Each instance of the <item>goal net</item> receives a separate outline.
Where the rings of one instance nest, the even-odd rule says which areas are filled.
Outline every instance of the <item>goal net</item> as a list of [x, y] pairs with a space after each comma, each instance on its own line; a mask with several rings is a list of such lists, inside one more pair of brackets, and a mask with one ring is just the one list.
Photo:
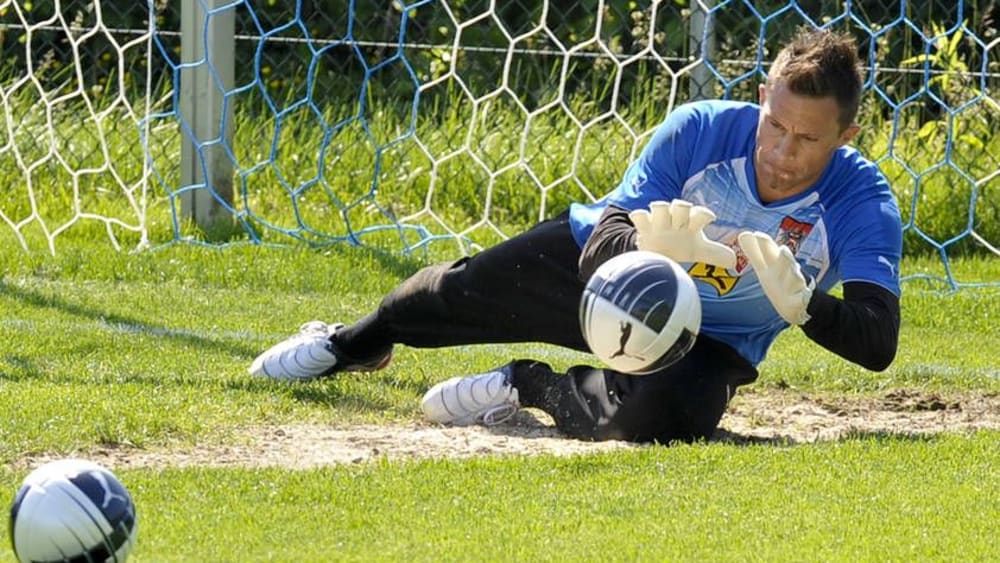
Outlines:
[[578, 201], [595, 200], [611, 189], [665, 115], [681, 102], [710, 97], [752, 100], [775, 51], [802, 25], [848, 30], [857, 37], [867, 68], [861, 135], [856, 144], [889, 176], [905, 216], [905, 254], [929, 256], [927, 269], [903, 274], [944, 280], [953, 286], [982, 283], [954, 277], [949, 260], [959, 254], [1000, 255], [1000, 105], [996, 98], [1000, 67], [999, 10], [969, 2], [701, 1], [692, 2], [559, 0], [501, 3], [485, 0], [415, 0], [410, 2], [161, 0], [8, 0], [0, 3], [0, 110], [0, 163], [7, 186], [0, 194], [0, 242], [55, 252], [74, 241], [102, 241], [124, 250], [189, 242], [208, 244], [368, 245], [403, 254], [433, 248], [467, 253], [502, 240]]

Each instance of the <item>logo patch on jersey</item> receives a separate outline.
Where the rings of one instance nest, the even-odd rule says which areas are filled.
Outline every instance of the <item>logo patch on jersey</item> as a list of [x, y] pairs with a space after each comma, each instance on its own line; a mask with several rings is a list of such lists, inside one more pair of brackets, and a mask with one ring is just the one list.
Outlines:
[[689, 268], [688, 272], [692, 279], [704, 282], [715, 288], [721, 296], [728, 294], [735, 286], [738, 278], [729, 273], [727, 269], [703, 263], [696, 262]]
[[877, 259], [877, 263], [883, 264], [889, 269], [891, 274], [894, 279], [897, 277], [896, 269], [892, 262], [889, 261], [886, 257], [879, 255]]
[[800, 222], [786, 215], [781, 222], [778, 233], [775, 240], [778, 244], [788, 246], [794, 256], [797, 253], [801, 241], [805, 239], [813, 229], [814, 225], [810, 223]]

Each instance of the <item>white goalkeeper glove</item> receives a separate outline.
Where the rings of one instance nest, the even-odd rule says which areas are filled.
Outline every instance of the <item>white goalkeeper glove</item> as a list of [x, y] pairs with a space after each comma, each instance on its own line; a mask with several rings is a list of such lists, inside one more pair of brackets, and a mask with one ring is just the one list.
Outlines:
[[814, 280], [807, 281], [788, 246], [780, 245], [766, 233], [746, 231], [739, 234], [738, 239], [741, 249], [756, 272], [762, 289], [780, 316], [787, 322], [797, 325], [805, 324], [810, 318], [807, 309], [815, 285]]
[[638, 209], [630, 212], [629, 217], [635, 226], [637, 233], [637, 246], [639, 250], [653, 251], [679, 262], [701, 262], [724, 268], [734, 268], [736, 264], [736, 255], [732, 248], [708, 239], [703, 231], [704, 227], [716, 219], [716, 215], [706, 207], [694, 205], [688, 201], [676, 199], [670, 202], [655, 201], [650, 204], [650, 210]]

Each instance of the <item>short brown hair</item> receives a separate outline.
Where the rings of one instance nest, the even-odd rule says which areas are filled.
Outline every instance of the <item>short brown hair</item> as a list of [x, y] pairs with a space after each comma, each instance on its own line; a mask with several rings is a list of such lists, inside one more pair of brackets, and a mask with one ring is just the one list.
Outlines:
[[767, 75], [767, 86], [772, 87], [781, 81], [795, 94], [811, 97], [834, 97], [840, 109], [839, 121], [843, 129], [852, 124], [858, 113], [863, 79], [857, 45], [850, 35], [829, 30], [804, 27], [799, 29], [795, 37], [776, 56]]

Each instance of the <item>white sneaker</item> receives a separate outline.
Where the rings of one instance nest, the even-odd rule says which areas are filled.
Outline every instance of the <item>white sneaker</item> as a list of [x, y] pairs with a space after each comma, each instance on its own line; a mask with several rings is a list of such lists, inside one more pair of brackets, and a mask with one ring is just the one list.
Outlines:
[[425, 416], [432, 422], [463, 426], [474, 424], [480, 424], [488, 426], [499, 424], [512, 417], [520, 407], [517, 390], [512, 386], [512, 363], [484, 374], [453, 378], [435, 385], [423, 396], [422, 407]]
[[253, 375], [284, 381], [304, 381], [318, 378], [340, 371], [372, 371], [385, 367], [391, 359], [391, 349], [384, 355], [371, 362], [360, 362], [350, 359], [340, 352], [329, 338], [345, 326], [340, 323], [329, 325], [321, 321], [312, 321], [302, 325], [299, 333], [275, 345], [258, 356], [247, 370]]

